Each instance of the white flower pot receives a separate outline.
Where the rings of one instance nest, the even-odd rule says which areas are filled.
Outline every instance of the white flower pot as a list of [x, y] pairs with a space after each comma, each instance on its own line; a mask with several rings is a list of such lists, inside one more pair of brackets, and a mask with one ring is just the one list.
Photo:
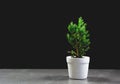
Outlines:
[[83, 58], [74, 58], [70, 56], [67, 56], [66, 59], [68, 68], [68, 72], [69, 78], [76, 79], [86, 79], [88, 75], [89, 64], [90, 58], [91, 57], [83, 56]]

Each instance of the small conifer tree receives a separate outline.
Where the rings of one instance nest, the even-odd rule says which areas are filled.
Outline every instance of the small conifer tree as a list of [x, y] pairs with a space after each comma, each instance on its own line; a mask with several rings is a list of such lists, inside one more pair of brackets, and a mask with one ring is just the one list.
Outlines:
[[91, 42], [90, 41], [90, 37], [89, 39], [90, 34], [89, 33], [87, 29], [86, 31], [86, 24], [82, 18], [81, 16], [78, 20], [78, 24], [76, 24], [72, 22], [69, 24], [67, 29], [68, 29], [67, 35], [67, 39], [69, 43], [72, 47], [73, 49], [67, 52], [69, 53], [73, 56], [71, 57], [80, 58], [82, 58], [85, 54], [86, 56], [86, 51], [87, 51], [91, 48], [89, 47]]

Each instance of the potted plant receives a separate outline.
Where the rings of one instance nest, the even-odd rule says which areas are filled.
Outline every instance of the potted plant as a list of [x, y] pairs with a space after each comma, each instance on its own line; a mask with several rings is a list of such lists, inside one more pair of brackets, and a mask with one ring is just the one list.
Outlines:
[[68, 68], [68, 72], [69, 78], [76, 79], [86, 79], [88, 75], [89, 64], [90, 58], [89, 56], [85, 56], [86, 54], [86, 50], [87, 52], [90, 48], [90, 35], [88, 30], [86, 30], [86, 24], [82, 18], [83, 17], [79, 17], [78, 22], [78, 24], [76, 24], [72, 22], [68, 25], [67, 40], [70, 45], [71, 45], [72, 48], [73, 49], [67, 52], [71, 55], [69, 56], [67, 56], [66, 59]]

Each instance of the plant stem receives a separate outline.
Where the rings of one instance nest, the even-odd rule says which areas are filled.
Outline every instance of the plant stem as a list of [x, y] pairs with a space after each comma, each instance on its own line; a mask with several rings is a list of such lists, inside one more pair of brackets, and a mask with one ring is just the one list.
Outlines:
[[77, 57], [79, 57], [79, 50], [77, 45], [76, 50]]

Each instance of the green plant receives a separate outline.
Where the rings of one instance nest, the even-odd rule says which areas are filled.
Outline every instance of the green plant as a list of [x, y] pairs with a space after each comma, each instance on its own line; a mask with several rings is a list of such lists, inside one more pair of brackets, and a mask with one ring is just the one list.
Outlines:
[[87, 52], [90, 48], [90, 42], [91, 44], [90, 39], [90, 37], [89, 39], [90, 35], [88, 30], [86, 30], [86, 25], [87, 25], [82, 18], [81, 16], [78, 20], [78, 24], [76, 24], [72, 22], [69, 24], [67, 29], [68, 29], [67, 35], [67, 39], [69, 43], [72, 47], [73, 49], [70, 51], [67, 52], [69, 53], [74, 57], [78, 58], [82, 58], [86, 53], [86, 50]]

